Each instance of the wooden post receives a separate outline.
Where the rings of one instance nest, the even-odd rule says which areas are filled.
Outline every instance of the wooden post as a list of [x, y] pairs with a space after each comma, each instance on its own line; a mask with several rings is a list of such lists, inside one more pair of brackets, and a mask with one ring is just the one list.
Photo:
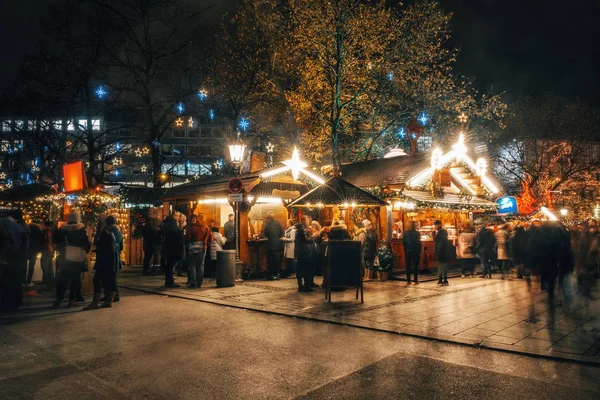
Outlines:
[[244, 264], [249, 265], [251, 264], [250, 256], [250, 252], [248, 246], [247, 241], [249, 237], [248, 216], [248, 211], [239, 211], [239, 246], [240, 259]]

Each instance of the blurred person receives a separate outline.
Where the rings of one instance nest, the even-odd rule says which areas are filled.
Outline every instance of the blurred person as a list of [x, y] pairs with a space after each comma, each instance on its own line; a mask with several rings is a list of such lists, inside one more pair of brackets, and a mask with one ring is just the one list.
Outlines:
[[181, 286], [174, 283], [174, 272], [178, 263], [182, 262], [185, 242], [183, 231], [179, 229], [177, 218], [177, 212], [173, 212], [164, 219], [160, 227], [161, 235], [163, 239], [161, 256], [164, 257], [163, 267], [165, 278], [165, 287], [170, 288], [177, 288]]
[[372, 280], [375, 276], [375, 271], [372, 269], [366, 267], [364, 262], [365, 258], [366, 234], [366, 230], [362, 222], [355, 223], [357, 228], [354, 232], [353, 236], [353, 240], [360, 242], [360, 255], [361, 265], [364, 270], [364, 276], [363, 280]]
[[24, 285], [30, 287], [34, 285], [32, 281], [38, 256], [42, 252], [44, 245], [44, 236], [42, 232], [42, 226], [36, 223], [32, 223], [27, 226], [29, 233], [29, 249], [27, 255], [27, 271], [26, 275], [23, 280]]
[[496, 239], [494, 233], [483, 223], [476, 234], [476, 250], [482, 265], [482, 278], [491, 277], [491, 267], [495, 254]]
[[329, 240], [349, 240], [350, 238], [347, 227], [343, 222], [336, 218], [333, 222], [329, 232]]
[[[186, 242], [188, 250], [188, 271], [189, 281], [188, 288], [200, 288], [203, 282], [207, 248], [212, 248], [213, 232], [206, 224], [203, 215], [192, 215], [190, 218], [190, 224], [187, 229], [186, 236]], [[209, 260], [212, 260], [212, 254], [209, 254]], [[218, 232], [218, 227], [213, 228]], [[219, 234], [220, 239], [223, 239], [221, 235]], [[215, 261], [216, 259], [216, 249], [215, 251]]]
[[91, 248], [91, 244], [86, 232], [84, 224], [81, 223], [79, 212], [70, 212], [68, 219], [68, 223], [62, 225], [57, 236], [57, 242], [64, 252], [56, 281], [56, 300], [53, 305], [53, 308], [59, 308], [69, 287], [69, 307], [73, 307], [77, 305], [77, 298], [81, 293], [81, 274], [87, 270], [87, 255]]
[[225, 246], [227, 242], [225, 237], [219, 232], [219, 228], [215, 226], [215, 227], [211, 228], [212, 235], [212, 239], [209, 244], [210, 248], [210, 261], [211, 265], [210, 270], [215, 272], [214, 273], [216, 277], [216, 273], [217, 253], [220, 251], [224, 250]]
[[315, 292], [312, 288], [313, 278], [310, 263], [310, 242], [312, 239], [312, 233], [306, 229], [306, 228], [302, 223], [296, 224], [296, 229], [294, 243], [294, 247], [296, 267], [296, 274], [298, 285], [298, 292]]
[[511, 234], [510, 257], [513, 263], [517, 269], [517, 279], [523, 279], [524, 275], [524, 266], [526, 254], [527, 240], [527, 234], [525, 228], [525, 223], [518, 223]]
[[28, 248], [28, 243], [29, 239], [27, 231], [23, 225], [16, 222], [23, 217], [21, 210], [11, 210], [7, 217], [0, 219], [0, 309], [9, 311], [18, 309], [22, 304], [22, 270]]
[[54, 274], [53, 261], [54, 255], [53, 232], [52, 228], [54, 224], [50, 221], [45, 221], [42, 230], [43, 242], [40, 262], [43, 275], [42, 278], [42, 283], [48, 284], [54, 282]]
[[501, 279], [505, 279], [505, 277], [510, 268], [509, 261], [510, 260], [509, 253], [509, 240], [510, 236], [507, 224], [502, 224], [498, 229], [495, 235], [497, 251], [496, 258], [498, 260], [501, 271]]
[[[118, 292], [117, 281], [117, 272], [122, 269], [121, 257], [121, 253], [123, 249], [123, 235], [116, 223], [118, 222], [115, 217], [111, 215], [106, 217], [105, 223], [97, 235], [96, 242], [96, 260], [94, 268], [95, 272], [93, 280], [94, 286], [94, 294], [93, 301], [83, 310], [92, 310], [100, 308], [111, 308]], [[102, 290], [104, 290], [104, 300], [102, 300]], [[101, 300], [105, 302], [100, 306]]]
[[285, 269], [283, 273], [286, 278], [290, 277], [294, 274], [296, 269], [295, 264], [295, 243], [296, 227], [294, 219], [288, 219], [286, 229], [284, 233], [284, 237], [281, 239], [284, 243], [284, 247]]
[[407, 285], [411, 285], [411, 273], [415, 284], [419, 284], [418, 280], [419, 268], [419, 264], [422, 248], [420, 234], [416, 229], [416, 224], [414, 221], [410, 221], [408, 225], [409, 229], [404, 232], [402, 239], [405, 257], [406, 271]]
[[458, 246], [457, 250], [461, 258], [462, 268], [462, 277], [468, 276], [473, 277], [475, 274], [475, 267], [477, 262], [476, 257], [476, 247], [475, 230], [473, 224], [465, 224], [462, 231], [458, 234]]
[[[161, 240], [160, 233], [160, 228], [158, 222], [155, 218], [148, 218], [148, 219], [142, 229], [143, 245], [143, 250], [144, 254], [142, 275], [154, 275], [153, 265], [160, 265], [160, 244]], [[153, 262], [152, 266], [150, 263], [151, 259]]]
[[226, 245], [225, 243], [224, 249], [229, 250], [235, 250], [236, 243], [235, 232], [235, 214], [229, 214], [228, 219], [225, 223], [223, 229], [224, 227], [224, 236], [226, 240]]
[[434, 238], [435, 248], [435, 253], [438, 263], [438, 285], [448, 286], [449, 284], [447, 278], [447, 266], [450, 258], [449, 253], [449, 249], [448, 234], [446, 230], [442, 227], [442, 223], [440, 220], [436, 220], [434, 223], [436, 234]]
[[282, 260], [281, 253], [282, 251], [280, 239], [284, 236], [281, 226], [274, 218], [273, 214], [269, 213], [266, 218], [262, 233], [262, 237], [267, 239], [267, 265], [269, 273], [268, 280], [280, 280], [280, 271]]

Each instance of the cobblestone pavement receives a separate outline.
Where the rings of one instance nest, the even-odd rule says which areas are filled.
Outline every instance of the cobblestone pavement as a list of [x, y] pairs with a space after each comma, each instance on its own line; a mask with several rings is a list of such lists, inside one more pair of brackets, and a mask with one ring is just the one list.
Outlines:
[[390, 281], [365, 282], [364, 305], [355, 299], [356, 291], [333, 292], [331, 305], [325, 298], [323, 290], [318, 289], [313, 293], [298, 293], [295, 279], [283, 279], [279, 281], [247, 281], [234, 287], [217, 288], [214, 280], [207, 279], [201, 289], [184, 289], [185, 278], [178, 278], [182, 288], [165, 289], [162, 276], [141, 276], [140, 268], [130, 267], [119, 274], [119, 285], [131, 289], [222, 305], [396, 333], [515, 352], [600, 364], [600, 299], [585, 304], [582, 300], [574, 300], [568, 309], [559, 305], [553, 314], [547, 303], [547, 296], [536, 284], [530, 290], [524, 280], [512, 280], [468, 278], [454, 278], [446, 288], [430, 282], [407, 286], [404, 282]]

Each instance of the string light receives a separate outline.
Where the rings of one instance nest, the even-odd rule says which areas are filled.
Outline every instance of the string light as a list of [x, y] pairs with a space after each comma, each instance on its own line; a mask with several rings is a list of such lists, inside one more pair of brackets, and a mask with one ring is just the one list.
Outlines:
[[267, 154], [268, 153], [273, 153], [274, 149], [275, 146], [274, 146], [270, 141], [266, 147]]

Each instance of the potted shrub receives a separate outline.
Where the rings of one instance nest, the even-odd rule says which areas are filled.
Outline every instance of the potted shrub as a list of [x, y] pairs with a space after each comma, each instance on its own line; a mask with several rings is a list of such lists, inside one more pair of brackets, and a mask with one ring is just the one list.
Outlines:
[[396, 257], [393, 252], [387, 245], [382, 245], [378, 248], [375, 263], [375, 267], [377, 274], [378, 280], [383, 281], [388, 280], [388, 274], [392, 269], [396, 261]]

